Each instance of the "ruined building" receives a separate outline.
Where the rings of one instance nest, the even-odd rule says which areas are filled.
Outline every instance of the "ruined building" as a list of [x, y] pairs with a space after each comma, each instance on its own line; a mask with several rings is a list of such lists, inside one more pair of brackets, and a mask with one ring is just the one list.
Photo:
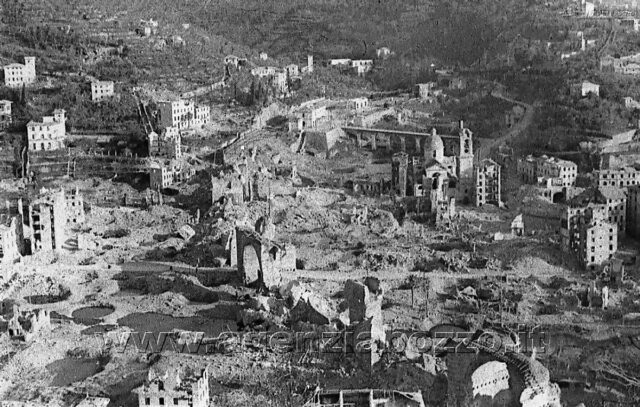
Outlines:
[[490, 159], [485, 159], [478, 164], [474, 170], [475, 185], [474, 188], [474, 201], [476, 206], [478, 207], [488, 203], [490, 204], [499, 205], [501, 201], [501, 167], [494, 161]]
[[568, 202], [569, 206], [575, 208], [595, 205], [605, 207], [605, 213], [604, 220], [610, 223], [616, 224], [619, 233], [625, 232], [627, 223], [626, 218], [627, 197], [623, 189], [616, 187], [609, 186], [605, 187], [589, 188], [574, 197]]
[[0, 264], [10, 264], [15, 262], [24, 254], [23, 235], [23, 230], [22, 217], [20, 216], [0, 215]]
[[320, 407], [324, 406], [331, 407], [393, 407], [397, 406], [412, 407], [424, 407], [425, 405], [421, 392], [403, 392], [395, 390], [364, 389], [324, 390], [318, 389], [314, 394], [311, 400], [304, 404], [304, 407]]
[[167, 127], [162, 131], [160, 137], [156, 132], [151, 132], [148, 136], [148, 149], [150, 157], [157, 157], [169, 159], [179, 159], [182, 157], [181, 142], [181, 136], [178, 127]]
[[12, 102], [7, 100], [0, 100], [0, 130], [5, 129], [11, 125], [12, 121]]
[[150, 406], [154, 407], [171, 406], [209, 407], [210, 393], [208, 369], [203, 369], [199, 376], [193, 375], [184, 375], [187, 377], [181, 377], [181, 371], [167, 372], [160, 374], [153, 369], [151, 369], [148, 374], [148, 378], [145, 384], [137, 389], [139, 405], [141, 407]]
[[525, 182], [541, 187], [541, 195], [545, 198], [552, 202], [558, 202], [568, 197], [567, 190], [575, 186], [577, 177], [577, 165], [573, 162], [544, 155], [536, 158], [530, 155], [526, 157], [518, 159], [517, 164], [517, 172]]
[[13, 311], [13, 315], [8, 322], [7, 332], [8, 332], [10, 338], [23, 340], [29, 342], [40, 330], [45, 330], [50, 328], [50, 316], [49, 311], [40, 309], [29, 311], [21, 311], [18, 306], [14, 306]]
[[41, 122], [31, 121], [27, 123], [27, 136], [28, 142], [27, 147], [33, 151], [48, 151], [61, 149], [65, 147], [64, 143], [66, 138], [66, 112], [62, 109], [56, 109], [53, 116], [44, 116]]
[[31, 253], [61, 249], [66, 239], [67, 207], [64, 190], [53, 192], [49, 192], [29, 204], [28, 210], [28, 223], [31, 228]]
[[65, 202], [67, 213], [67, 223], [79, 224], [84, 222], [85, 220], [84, 202], [83, 197], [78, 188], [65, 193]]
[[618, 234], [617, 224], [608, 222], [608, 211], [606, 205], [590, 203], [585, 206], [568, 206], [561, 224], [562, 245], [565, 250], [576, 254], [581, 265], [586, 269], [594, 269], [607, 263], [613, 256], [617, 250]]
[[228, 245], [229, 249], [229, 265], [238, 267], [238, 275], [245, 285], [256, 284], [270, 287], [281, 284], [282, 278], [282, 273], [296, 270], [296, 248], [291, 244], [275, 243], [275, 229], [269, 217], [262, 217], [257, 220], [254, 230], [240, 226], [236, 227]]
[[472, 132], [465, 127], [461, 120], [458, 132], [457, 154], [445, 155], [445, 147], [442, 137], [441, 138], [433, 128], [430, 137], [417, 141], [419, 155], [410, 156], [406, 151], [394, 154], [392, 162], [392, 191], [401, 197], [410, 196], [427, 198], [433, 214], [439, 201], [449, 201], [450, 197], [463, 202], [468, 201], [474, 188], [473, 165], [473, 147]]

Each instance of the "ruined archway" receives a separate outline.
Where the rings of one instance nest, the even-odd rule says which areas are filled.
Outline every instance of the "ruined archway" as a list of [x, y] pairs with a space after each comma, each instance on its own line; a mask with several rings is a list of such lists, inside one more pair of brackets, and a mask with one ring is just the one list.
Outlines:
[[242, 249], [242, 264], [244, 273], [244, 280], [245, 284], [252, 284], [260, 280], [261, 270], [261, 265], [260, 259], [258, 253], [253, 245], [249, 244]]
[[554, 192], [552, 196], [552, 202], [555, 203], [562, 203], [564, 200], [564, 193], [561, 191], [557, 191], [559, 192]]

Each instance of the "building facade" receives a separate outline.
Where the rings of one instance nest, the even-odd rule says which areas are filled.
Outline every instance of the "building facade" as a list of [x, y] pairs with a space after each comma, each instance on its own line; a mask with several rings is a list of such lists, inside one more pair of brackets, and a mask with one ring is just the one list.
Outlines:
[[48, 151], [60, 149], [65, 147], [64, 143], [66, 138], [66, 112], [61, 109], [56, 109], [53, 116], [44, 116], [41, 122], [30, 121], [27, 125], [27, 129], [28, 149], [35, 151]]
[[114, 93], [114, 81], [95, 81], [91, 83], [92, 102], [100, 102], [106, 99], [113, 97]]
[[640, 237], [640, 185], [635, 185], [627, 188], [627, 201], [626, 216], [627, 226], [626, 230], [629, 235], [637, 238]]
[[640, 184], [640, 171], [639, 171], [632, 167], [626, 167], [618, 169], [607, 169], [594, 171], [594, 176], [597, 187], [611, 187], [626, 188]]
[[5, 86], [12, 88], [18, 88], [33, 84], [36, 80], [35, 57], [24, 57], [24, 64], [15, 63], [4, 66], [4, 76]]
[[577, 175], [577, 165], [571, 161], [563, 160], [553, 157], [549, 157], [545, 155], [537, 158], [530, 155], [526, 157], [518, 159], [517, 164], [517, 172], [522, 178], [524, 182], [535, 184], [546, 183], [546, 180], [552, 180], [553, 186], [568, 187], [575, 186]]
[[348, 102], [348, 109], [352, 111], [357, 111], [355, 112], [361, 111], [369, 107], [369, 100], [370, 99], [362, 97], [364, 98], [359, 98], [349, 99]]
[[181, 138], [180, 132], [177, 127], [167, 127], [162, 132], [162, 136], [152, 131], [148, 136], [148, 144], [149, 156], [170, 159], [179, 159], [182, 157]]
[[151, 406], [152, 407], [170, 406], [195, 407], [209, 407], [210, 398], [209, 375], [207, 369], [203, 369], [198, 376], [193, 376], [182, 378], [180, 372], [175, 372], [174, 374], [166, 373], [162, 375], [157, 375], [150, 369], [148, 378], [144, 385], [137, 389], [139, 405], [141, 407]]
[[0, 100], [0, 130], [5, 129], [11, 125], [12, 121], [12, 102], [7, 100]]
[[170, 127], [175, 127], [180, 130], [198, 126], [207, 125], [210, 121], [210, 107], [205, 105], [197, 105], [193, 102], [180, 99], [173, 101], [164, 101], [158, 102], [159, 118], [159, 126], [163, 128]]
[[501, 167], [494, 161], [490, 159], [485, 159], [478, 164], [474, 170], [475, 185], [474, 188], [474, 202], [477, 207], [489, 204], [500, 205], [501, 201]]

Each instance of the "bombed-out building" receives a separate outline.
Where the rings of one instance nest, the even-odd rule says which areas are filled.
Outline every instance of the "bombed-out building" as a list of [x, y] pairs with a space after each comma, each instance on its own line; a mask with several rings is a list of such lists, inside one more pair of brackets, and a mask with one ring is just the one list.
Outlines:
[[162, 130], [161, 136], [154, 132], [149, 133], [148, 138], [148, 149], [150, 157], [157, 157], [169, 159], [180, 159], [182, 156], [181, 139], [180, 130], [176, 127], [167, 127]]
[[391, 188], [396, 196], [403, 197], [409, 196], [423, 197], [431, 202], [432, 212], [434, 212], [438, 201], [447, 201], [451, 198], [461, 201], [468, 201], [473, 191], [473, 149], [472, 132], [459, 122], [457, 151], [445, 156], [445, 146], [442, 138], [434, 128], [429, 137], [421, 140], [422, 144], [418, 150], [422, 154], [411, 156], [405, 151], [394, 154], [392, 161], [392, 183]]
[[150, 406], [154, 407], [171, 406], [208, 407], [210, 397], [209, 374], [207, 369], [203, 369], [199, 375], [193, 374], [188, 375], [178, 370], [172, 372], [158, 373], [155, 369], [151, 369], [148, 374], [148, 378], [144, 385], [137, 389], [139, 405], [141, 407]]
[[494, 161], [490, 159], [486, 159], [475, 165], [474, 172], [475, 183], [474, 187], [473, 200], [476, 206], [478, 207], [488, 203], [489, 204], [499, 205], [501, 201], [501, 167]]
[[561, 222], [561, 228], [562, 244], [564, 249], [577, 255], [579, 263], [586, 269], [593, 269], [601, 266], [612, 259], [617, 250], [618, 238], [618, 223], [608, 221], [610, 217], [608, 205], [601, 200], [589, 201], [584, 201], [585, 195], [579, 199], [573, 199], [565, 210], [565, 214]]
[[21, 216], [0, 215], [0, 264], [10, 264], [16, 262], [24, 252], [24, 242], [22, 218]]
[[28, 211], [28, 223], [31, 228], [31, 253], [61, 249], [66, 239], [67, 209], [67, 204], [65, 198], [65, 193], [62, 189], [58, 191], [48, 192], [29, 204]]

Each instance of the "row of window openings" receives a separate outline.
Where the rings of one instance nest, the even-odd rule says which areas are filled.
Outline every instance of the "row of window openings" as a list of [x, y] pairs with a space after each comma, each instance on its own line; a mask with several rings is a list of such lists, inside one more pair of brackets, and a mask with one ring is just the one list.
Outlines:
[[[591, 256], [591, 263], [594, 263], [595, 261], [595, 256]], [[609, 254], [609, 259], [610, 259], [614, 256], [611, 254]]]
[[[165, 405], [165, 401], [164, 397], [159, 397], [158, 402], [159, 405]], [[145, 397], [145, 405], [149, 405], [151, 404], [151, 400], [148, 396], [146, 399]], [[175, 398], [173, 398], [173, 403], [174, 405], [178, 405], [180, 400], [181, 399]]]

